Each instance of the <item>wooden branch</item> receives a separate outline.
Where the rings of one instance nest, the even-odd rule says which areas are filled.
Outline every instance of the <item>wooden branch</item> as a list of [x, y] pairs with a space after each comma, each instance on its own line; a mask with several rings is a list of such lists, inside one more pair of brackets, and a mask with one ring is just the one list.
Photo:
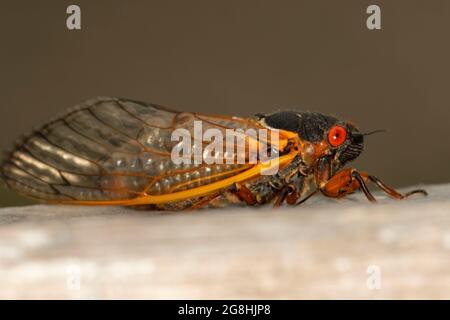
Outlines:
[[28, 206], [0, 209], [0, 298], [209, 298], [265, 298], [450, 298], [450, 184], [426, 187], [431, 194], [427, 199], [418, 196], [405, 201], [384, 199], [375, 205], [369, 204], [360, 194], [343, 201], [327, 200], [319, 196], [302, 206], [277, 210], [270, 208], [253, 209], [231, 208], [223, 210], [208, 210], [186, 213], [164, 214], [113, 207]]

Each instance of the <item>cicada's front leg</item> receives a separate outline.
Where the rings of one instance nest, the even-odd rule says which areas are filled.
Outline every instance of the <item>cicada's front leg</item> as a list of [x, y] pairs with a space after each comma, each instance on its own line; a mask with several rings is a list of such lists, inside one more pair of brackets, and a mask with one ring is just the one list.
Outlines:
[[367, 187], [367, 183], [369, 179], [369, 175], [365, 172], [359, 172], [355, 169], [351, 168], [340, 171], [333, 176], [328, 180], [319, 182], [319, 188], [322, 193], [328, 197], [339, 198], [343, 197], [354, 192], [359, 189], [365, 194], [368, 200], [372, 202], [376, 202], [376, 200]]
[[400, 193], [383, 183], [380, 179], [365, 172], [358, 172], [356, 169], [352, 168], [342, 170], [330, 177], [330, 173], [331, 171], [330, 166], [325, 163], [319, 163], [318, 170], [316, 173], [316, 182], [319, 190], [326, 196], [336, 198], [340, 198], [354, 192], [359, 189], [363, 192], [369, 201], [376, 202], [375, 198], [367, 187], [367, 183], [371, 181], [392, 198], [400, 200], [414, 194], [421, 193], [419, 194], [427, 195], [426, 191], [422, 189], [413, 190], [405, 194]]

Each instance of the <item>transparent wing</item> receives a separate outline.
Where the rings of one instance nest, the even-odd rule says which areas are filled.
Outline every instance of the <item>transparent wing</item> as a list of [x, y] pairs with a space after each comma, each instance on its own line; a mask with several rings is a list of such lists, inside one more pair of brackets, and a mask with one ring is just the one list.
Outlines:
[[[203, 121], [203, 131], [211, 127], [222, 131], [224, 135], [227, 128], [236, 129], [260, 128], [253, 120], [216, 116], [208, 116], [171, 110], [162, 106], [118, 98], [100, 97], [86, 102], [70, 110], [66, 114], [51, 121], [24, 139], [5, 159], [1, 172], [3, 180], [13, 189], [28, 196], [45, 201], [94, 201], [123, 200], [152, 195], [161, 195], [194, 188], [226, 178], [249, 169], [253, 165], [245, 164], [175, 164], [171, 159], [171, 152], [177, 141], [171, 141], [171, 133], [178, 128], [184, 128], [194, 137], [194, 121], [199, 120]], [[201, 141], [192, 140], [192, 151], [198, 147]]]

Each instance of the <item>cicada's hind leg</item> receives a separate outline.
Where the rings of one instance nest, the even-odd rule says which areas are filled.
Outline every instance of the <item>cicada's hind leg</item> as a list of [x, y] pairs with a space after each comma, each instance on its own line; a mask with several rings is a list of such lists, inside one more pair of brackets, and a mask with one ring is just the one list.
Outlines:
[[244, 204], [252, 206], [258, 203], [253, 194], [244, 184], [237, 183], [227, 190], [224, 190], [220, 192], [216, 192], [206, 196], [193, 201], [190, 205], [185, 207], [184, 210], [194, 210], [209, 207], [224, 207], [228, 205], [240, 205]]
[[259, 195], [255, 195], [246, 185], [240, 183], [236, 183], [227, 189], [217, 192], [192, 200], [182, 202], [176, 209], [179, 210], [190, 211], [203, 208], [213, 208], [225, 207], [229, 205], [235, 205], [240, 206], [245, 205], [250, 206], [259, 205], [258, 198]]
[[217, 192], [208, 195], [200, 198], [185, 206], [182, 210], [188, 211], [193, 210], [209, 207], [220, 207], [220, 205], [213, 205], [213, 202], [221, 196], [221, 193]]
[[359, 172], [355, 169], [351, 168], [340, 171], [327, 180], [319, 182], [319, 190], [325, 195], [329, 197], [340, 198], [353, 192], [359, 189], [363, 192], [369, 201], [376, 202], [375, 198], [370, 191], [367, 186], [368, 181], [372, 181], [382, 190], [394, 199], [402, 199], [414, 194], [420, 193], [427, 196], [427, 191], [420, 189], [411, 191], [403, 195], [392, 188], [387, 186], [379, 179], [364, 172]]

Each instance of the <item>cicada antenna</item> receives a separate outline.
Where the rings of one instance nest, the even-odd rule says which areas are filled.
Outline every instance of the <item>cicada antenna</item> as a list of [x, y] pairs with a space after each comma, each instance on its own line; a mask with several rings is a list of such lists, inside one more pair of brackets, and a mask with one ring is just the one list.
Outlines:
[[379, 130], [375, 130], [367, 133], [362, 133], [363, 136], [366, 136], [378, 133], [385, 133], [388, 131], [385, 129], [377, 129]]

